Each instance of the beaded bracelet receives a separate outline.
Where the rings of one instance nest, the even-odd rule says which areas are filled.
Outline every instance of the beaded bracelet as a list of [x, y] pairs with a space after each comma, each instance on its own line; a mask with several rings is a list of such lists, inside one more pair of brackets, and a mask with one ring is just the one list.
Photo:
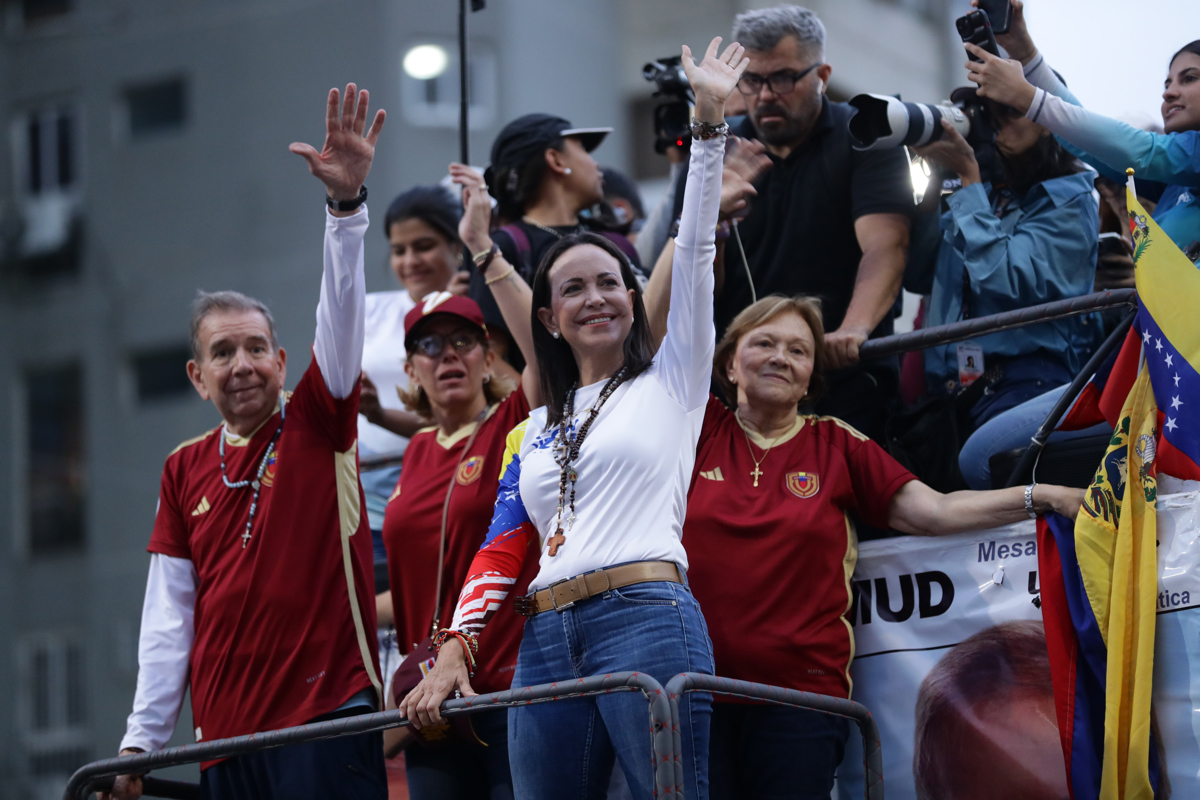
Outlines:
[[442, 629], [435, 635], [433, 643], [439, 655], [442, 647], [451, 637], [459, 640], [462, 646], [467, 663], [470, 676], [473, 677], [477, 667], [478, 643], [478, 636], [468, 632], [450, 629]]

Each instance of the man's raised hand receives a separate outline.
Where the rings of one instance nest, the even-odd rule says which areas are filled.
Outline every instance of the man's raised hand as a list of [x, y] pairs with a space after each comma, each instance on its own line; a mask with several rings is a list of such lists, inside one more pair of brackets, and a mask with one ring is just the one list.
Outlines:
[[703, 122], [718, 124], [723, 121], [723, 111], [724, 103], [736, 86], [742, 74], [749, 65], [749, 58], [745, 56], [745, 48], [736, 42], [732, 43], [717, 57], [722, 37], [715, 37], [710, 43], [700, 64], [695, 63], [690, 49], [686, 44], [682, 48], [682, 63], [690, 85], [696, 97], [696, 118]]
[[370, 128], [365, 134], [369, 96], [366, 90], [360, 91], [351, 83], [346, 86], [344, 101], [336, 88], [330, 90], [327, 105], [326, 122], [327, 130], [323, 148], [319, 153], [313, 146], [300, 142], [292, 143], [288, 150], [305, 158], [312, 173], [325, 184], [329, 197], [339, 201], [352, 200], [357, 197], [371, 167], [376, 143], [384, 125], [386, 114], [382, 109], [377, 111]]

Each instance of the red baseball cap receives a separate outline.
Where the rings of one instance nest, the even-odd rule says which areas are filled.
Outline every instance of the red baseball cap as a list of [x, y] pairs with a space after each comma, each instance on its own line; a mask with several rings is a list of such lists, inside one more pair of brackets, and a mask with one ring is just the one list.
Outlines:
[[404, 322], [406, 350], [412, 350], [414, 340], [419, 333], [424, 320], [439, 315], [450, 315], [460, 318], [480, 330], [486, 338], [488, 334], [483, 314], [477, 303], [470, 298], [443, 291], [428, 294], [411, 310], [406, 314]]

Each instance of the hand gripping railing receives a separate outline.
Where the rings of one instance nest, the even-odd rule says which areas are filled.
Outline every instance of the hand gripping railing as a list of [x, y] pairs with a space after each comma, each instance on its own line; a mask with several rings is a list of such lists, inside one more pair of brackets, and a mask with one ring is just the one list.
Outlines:
[[979, 336], [1037, 323], [1079, 315], [1104, 308], [1135, 303], [1135, 289], [1117, 289], [1080, 296], [1001, 313], [869, 340], [859, 348], [859, 356], [864, 359], [884, 357], [904, 352], [967, 340]]
[[681, 673], [670, 680], [666, 686], [674, 719], [678, 721], [678, 700], [686, 691], [707, 691], [717, 694], [767, 701], [774, 704], [791, 706], [844, 717], [857, 722], [863, 739], [865, 797], [869, 800], [884, 800], [880, 735], [872, 714], [865, 706], [850, 700], [779, 687], [695, 673]]
[[[656, 797], [677, 797], [675, 790], [682, 772], [675, 740], [678, 736], [670, 703], [661, 684], [647, 674], [635, 672], [618, 672], [446, 701], [441, 707], [442, 714], [449, 717], [494, 709], [554, 701], [566, 698], [639, 691], [649, 701]], [[64, 800], [84, 800], [96, 787], [97, 779], [123, 774], [142, 773], [153, 769], [225, 758], [277, 747], [404, 726], [409, 722], [397, 709], [323, 722], [94, 762], [82, 767], [72, 775], [64, 792]]]

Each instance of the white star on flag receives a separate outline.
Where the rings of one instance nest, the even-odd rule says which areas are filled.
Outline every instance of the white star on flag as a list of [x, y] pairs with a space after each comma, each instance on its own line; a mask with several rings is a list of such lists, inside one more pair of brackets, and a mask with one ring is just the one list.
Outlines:
[[1174, 431], [1178, 426], [1174, 418], [1168, 418], [1167, 422], [1165, 426], [1168, 431]]
[[1179, 387], [1180, 376], [1176, 373], [1173, 377], [1175, 387]]
[[1162, 343], [1161, 339], [1156, 338], [1155, 340], [1156, 346], [1155, 344], [1157, 352], [1162, 350]]
[[1171, 399], [1171, 407], [1176, 410], [1182, 405], [1184, 404], [1177, 395]]
[[1173, 364], [1173, 357], [1169, 352], [1165, 356], [1166, 366], [1171, 367]]
[[1146, 330], [1143, 334], [1144, 342], [1148, 345], [1151, 339], [1151, 334], [1147, 331]]

